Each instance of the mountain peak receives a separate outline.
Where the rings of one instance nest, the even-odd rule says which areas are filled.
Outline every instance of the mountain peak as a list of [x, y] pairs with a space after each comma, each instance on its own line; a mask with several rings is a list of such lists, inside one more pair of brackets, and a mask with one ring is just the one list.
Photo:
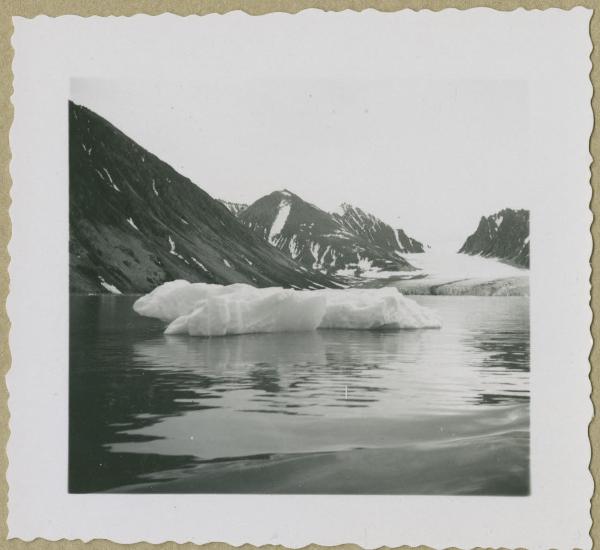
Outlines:
[[283, 189], [277, 190], [271, 193], [272, 196], [275, 196], [285, 198], [299, 198], [298, 196], [287, 189]]
[[400, 254], [404, 252], [420, 252], [420, 243], [406, 238], [405, 244], [394, 229], [374, 216], [348, 203], [340, 205], [341, 212], [329, 213], [310, 203], [287, 189], [281, 189], [259, 199], [240, 214], [240, 221], [299, 263], [305, 267], [329, 273], [380, 270], [398, 271], [414, 269]]
[[476, 231], [468, 237], [459, 251], [460, 253], [477, 254], [487, 257], [495, 257], [525, 267], [529, 267], [529, 210], [505, 208], [493, 214], [481, 217]]

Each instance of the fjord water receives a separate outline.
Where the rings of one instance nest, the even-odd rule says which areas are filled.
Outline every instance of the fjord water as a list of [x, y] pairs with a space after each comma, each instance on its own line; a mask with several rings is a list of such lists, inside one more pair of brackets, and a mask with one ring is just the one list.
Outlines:
[[383, 331], [324, 330], [301, 333], [259, 334], [206, 338], [164, 335], [162, 322], [137, 316], [131, 307], [135, 297], [106, 295], [71, 297], [69, 491], [166, 492], [526, 495], [529, 491], [529, 303], [527, 297], [415, 296], [410, 298], [436, 310], [442, 318], [442, 329]]

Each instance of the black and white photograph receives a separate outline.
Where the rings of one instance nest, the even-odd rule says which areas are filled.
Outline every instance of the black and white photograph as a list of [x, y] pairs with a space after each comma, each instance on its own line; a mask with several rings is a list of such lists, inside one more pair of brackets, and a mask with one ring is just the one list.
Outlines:
[[[374, 83], [356, 80], [273, 81], [268, 87], [250, 81], [243, 87], [179, 84], [164, 88], [146, 83], [74, 80], [69, 104], [70, 268], [69, 491], [259, 493], [528, 495], [529, 489], [529, 282], [530, 241], [523, 114], [526, 109], [526, 88], [518, 83], [426, 82]], [[436, 167], [426, 165], [433, 148], [440, 150]]]
[[8, 480], [9, 533], [24, 540], [103, 539], [118, 543], [219, 543], [286, 546], [355, 544], [367, 548], [427, 545], [432, 548], [590, 548], [590, 393], [591, 157], [592, 108], [590, 9], [508, 10], [479, 9], [328, 11], [308, 8], [297, 13], [174, 15], [14, 18], [14, 123], [11, 129], [10, 339]]

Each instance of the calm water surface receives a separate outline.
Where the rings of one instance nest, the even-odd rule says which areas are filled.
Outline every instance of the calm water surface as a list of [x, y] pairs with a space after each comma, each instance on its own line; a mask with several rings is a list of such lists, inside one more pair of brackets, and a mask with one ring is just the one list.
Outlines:
[[492, 494], [521, 495], [529, 493], [529, 309], [527, 297], [475, 297], [417, 296], [413, 299], [438, 311], [443, 319], [443, 329], [384, 332], [334, 330], [300, 333], [227, 336], [208, 339], [185, 336], [164, 336], [162, 322], [139, 317], [130, 309], [135, 297], [119, 296], [76, 297], [71, 298], [70, 435], [70, 491], [281, 493], [432, 494]]

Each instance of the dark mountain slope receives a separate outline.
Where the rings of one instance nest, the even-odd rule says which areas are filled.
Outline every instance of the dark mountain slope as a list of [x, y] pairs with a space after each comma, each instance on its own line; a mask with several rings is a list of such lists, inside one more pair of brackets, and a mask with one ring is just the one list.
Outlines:
[[222, 284], [241, 282], [262, 286], [294, 286], [300, 288], [336, 286], [330, 277], [303, 269], [241, 224], [227, 208], [152, 154], [145, 150], [108, 122], [86, 108], [69, 103], [70, 219], [70, 292], [93, 292], [118, 291], [128, 293], [147, 292], [163, 282], [179, 278]]
[[505, 209], [488, 217], [482, 217], [476, 231], [468, 237], [459, 252], [473, 255], [477, 254], [488, 257], [494, 257], [505, 260], [524, 267], [529, 267], [529, 210], [522, 210]]
[[402, 229], [395, 229], [375, 216], [349, 204], [343, 203], [341, 206], [341, 214], [332, 214], [336, 219], [349, 231], [369, 242], [386, 250], [403, 253], [420, 253], [424, 251], [422, 243], [407, 236]]
[[[399, 255], [400, 249], [393, 230], [388, 225], [389, 231], [384, 231], [383, 223], [373, 217], [369, 218], [370, 229], [364, 230], [355, 210], [347, 206], [342, 214], [330, 214], [305, 201], [287, 190], [274, 192], [261, 198], [246, 208], [239, 216], [240, 220], [257, 234], [306, 267], [332, 273], [339, 270], [373, 268], [391, 270], [410, 270], [414, 269], [406, 260]], [[366, 217], [362, 211], [358, 211]]]

